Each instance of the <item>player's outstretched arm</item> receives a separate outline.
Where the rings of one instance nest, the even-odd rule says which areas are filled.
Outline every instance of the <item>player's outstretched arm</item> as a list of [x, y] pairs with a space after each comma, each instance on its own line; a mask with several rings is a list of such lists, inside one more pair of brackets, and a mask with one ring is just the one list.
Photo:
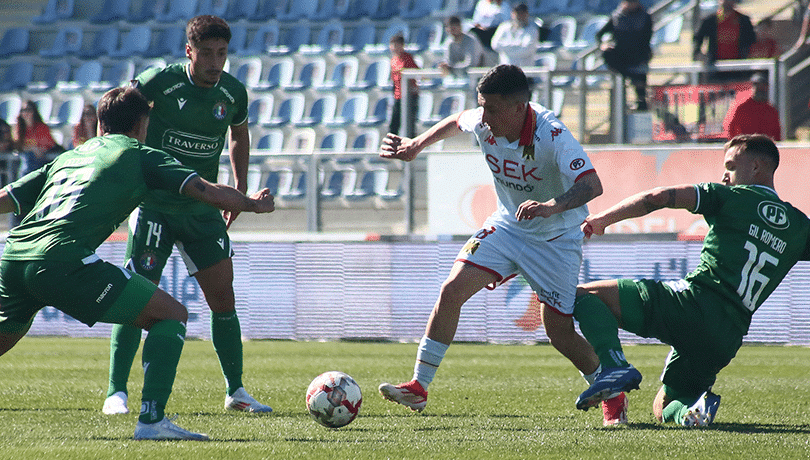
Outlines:
[[412, 139], [388, 133], [382, 143], [380, 157], [391, 159], [397, 159], [405, 161], [411, 161], [416, 158], [419, 153], [427, 147], [439, 141], [461, 133], [462, 132], [458, 127], [457, 121], [460, 113], [449, 116], [442, 120], [420, 135]]
[[527, 200], [520, 204], [516, 213], [517, 220], [529, 220], [535, 217], [541, 217], [545, 218], [558, 213], [571, 209], [577, 208], [587, 203], [603, 193], [602, 183], [597, 174], [594, 172], [581, 177], [574, 185], [561, 195], [545, 202], [540, 202], [532, 200]]
[[0, 214], [3, 214], [17, 211], [15, 201], [9, 193], [6, 187], [0, 189]]
[[668, 187], [660, 187], [639, 193], [623, 200], [619, 203], [600, 213], [588, 216], [584, 222], [583, 231], [588, 239], [593, 235], [604, 235], [605, 228], [612, 224], [628, 219], [644, 216], [656, 210], [665, 208], [695, 210], [697, 203], [697, 190], [693, 184], [685, 184]]
[[266, 213], [274, 211], [274, 198], [266, 188], [254, 193], [249, 198], [236, 189], [227, 185], [210, 183], [196, 175], [186, 183], [182, 190], [183, 194], [225, 211], [236, 212]]

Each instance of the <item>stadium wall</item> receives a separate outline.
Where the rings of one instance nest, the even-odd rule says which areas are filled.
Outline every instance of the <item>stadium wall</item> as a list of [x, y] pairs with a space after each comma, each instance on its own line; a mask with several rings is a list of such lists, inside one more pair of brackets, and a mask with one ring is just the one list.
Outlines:
[[[235, 286], [237, 305], [244, 339], [325, 340], [359, 339], [408, 342], [419, 340], [440, 287], [463, 242], [451, 240], [426, 242], [235, 242]], [[585, 244], [580, 281], [621, 277], [662, 279], [680, 279], [697, 264], [701, 242], [672, 240], [668, 241], [593, 241]], [[456, 341], [503, 343], [524, 343], [547, 342], [530, 288], [518, 277], [492, 291], [483, 290], [465, 304], [456, 337]], [[754, 317], [747, 342], [810, 345], [810, 263], [799, 263]], [[188, 337], [210, 339], [209, 312], [196, 281], [188, 276], [181, 258], [175, 251], [168, 263], [159, 285], [189, 308]], [[51, 307], [39, 311], [30, 334], [81, 337], [109, 337], [110, 325], [100, 324], [91, 329]], [[125, 242], [106, 242], [99, 248], [99, 257], [120, 265], [125, 249]], [[655, 343], [622, 332], [622, 339], [628, 343]]]

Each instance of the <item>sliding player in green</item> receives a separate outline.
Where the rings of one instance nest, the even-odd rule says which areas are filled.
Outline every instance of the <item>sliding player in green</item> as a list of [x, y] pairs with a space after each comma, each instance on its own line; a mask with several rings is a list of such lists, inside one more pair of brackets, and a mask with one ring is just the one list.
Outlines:
[[0, 262], [0, 355], [8, 351], [27, 333], [39, 309], [51, 305], [91, 327], [97, 322], [121, 324], [148, 330], [142, 355], [144, 371], [141, 411], [135, 430], [135, 439], [165, 439], [208, 440], [206, 435], [190, 432], [175, 425], [163, 414], [171, 392], [184, 342], [188, 313], [185, 307], [144, 277], [101, 260], [94, 251], [139, 204], [149, 190], [160, 190], [185, 196], [231, 212], [270, 212], [274, 210], [273, 198], [265, 188], [249, 198], [234, 188], [209, 182], [165, 153], [142, 145], [149, 122], [150, 103], [138, 90], [133, 88], [116, 88], [106, 93], [99, 102], [98, 115], [102, 135], [58, 156], [54, 161], [0, 190], [0, 212], [13, 212], [24, 217], [20, 225], [10, 230]]
[[583, 334], [593, 346], [603, 368], [593, 384], [577, 399], [577, 408], [585, 410], [616, 393], [638, 387], [642, 375], [626, 362], [618, 336], [619, 327], [642, 337], [656, 338], [672, 346], [662, 377], [662, 385], [653, 404], [653, 413], [660, 422], [674, 422], [687, 426], [704, 426], [713, 423], [721, 398], [711, 391], [717, 375], [735, 356], [747, 333], [753, 315], [799, 260], [810, 260], [810, 222], [805, 214], [779, 198], [774, 188], [774, 175], [779, 163], [779, 152], [772, 140], [765, 135], [738, 135], [725, 144], [723, 184], [708, 183], [657, 188], [630, 197], [602, 213], [587, 217], [584, 227], [585, 236], [603, 235], [606, 227], [622, 220], [642, 216], [661, 208], [685, 209], [704, 216], [709, 226], [697, 268], [683, 279], [675, 282], [625, 279], [598, 281], [579, 286], [574, 313]]
[[[145, 145], [163, 150], [210, 182], [216, 182], [221, 155], [230, 129], [229, 150], [237, 189], [245, 193], [250, 141], [247, 120], [248, 96], [244, 85], [224, 70], [231, 33], [228, 24], [218, 17], [203, 15], [191, 19], [186, 26], [188, 63], [146, 70], [133, 82], [154, 105]], [[157, 191], [149, 194], [130, 220], [130, 234], [127, 251], [127, 267], [157, 284], [174, 245], [183, 257], [190, 275], [195, 277], [211, 310], [211, 338], [226, 380], [225, 409], [251, 412], [271, 412], [272, 408], [257, 401], [244, 390], [242, 381], [243, 363], [242, 333], [236, 311], [233, 280], [232, 247], [226, 230], [238, 213], [225, 213], [226, 222], [218, 209], [172, 193]], [[103, 412], [107, 414], [122, 414], [130, 412], [127, 405], [127, 381], [140, 342], [141, 330], [121, 324], [112, 330], [109, 386]]]

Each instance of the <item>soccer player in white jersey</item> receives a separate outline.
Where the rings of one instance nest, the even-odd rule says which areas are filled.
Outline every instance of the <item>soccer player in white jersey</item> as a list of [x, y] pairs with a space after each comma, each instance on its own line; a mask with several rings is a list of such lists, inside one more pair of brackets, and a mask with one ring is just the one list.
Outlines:
[[[497, 209], [462, 248], [440, 292], [418, 349], [413, 380], [399, 385], [384, 383], [378, 388], [385, 398], [421, 412], [426, 405], [428, 388], [456, 332], [462, 305], [473, 295], [484, 287], [492, 288], [518, 274], [523, 276], [544, 305], [543, 320], [550, 342], [592, 382], [600, 362], [592, 358], [592, 347], [575, 332], [572, 316], [581, 258], [583, 235], [580, 226], [588, 213], [586, 203], [602, 193], [601, 182], [588, 157], [579, 143], [551, 111], [529, 102], [530, 93], [527, 78], [518, 66], [500, 65], [491, 69], [477, 85], [479, 107], [449, 116], [412, 140], [388, 133], [382, 147], [381, 157], [411, 161], [426, 147], [440, 140], [465, 132], [474, 132], [492, 174], [498, 199]], [[626, 417], [625, 395], [621, 394], [605, 406], [615, 406], [608, 423], [622, 422]]]

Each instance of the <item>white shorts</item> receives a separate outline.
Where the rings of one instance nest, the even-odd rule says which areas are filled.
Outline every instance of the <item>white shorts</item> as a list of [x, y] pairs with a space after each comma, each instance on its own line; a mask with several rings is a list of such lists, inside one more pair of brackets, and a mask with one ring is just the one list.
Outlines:
[[484, 228], [470, 238], [458, 254], [456, 260], [476, 267], [492, 273], [498, 277], [497, 283], [486, 288], [491, 289], [507, 281], [518, 274], [522, 275], [541, 301], [562, 315], [573, 316], [574, 303], [582, 258], [582, 244], [584, 236], [579, 226], [547, 241], [529, 240], [517, 231], [504, 226], [487, 222]]

